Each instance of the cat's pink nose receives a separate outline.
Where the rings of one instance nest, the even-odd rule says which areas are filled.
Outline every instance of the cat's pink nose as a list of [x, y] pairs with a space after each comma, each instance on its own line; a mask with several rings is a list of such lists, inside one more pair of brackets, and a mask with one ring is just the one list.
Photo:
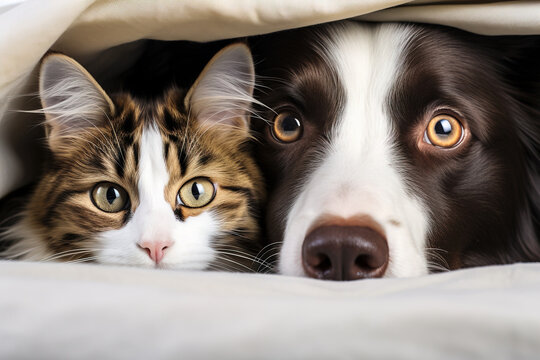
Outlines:
[[173, 242], [169, 240], [163, 240], [165, 241], [160, 240], [156, 241], [157, 240], [146, 240], [136, 244], [143, 250], [145, 250], [149, 257], [157, 264], [159, 264], [163, 258], [166, 250], [171, 246], [172, 246]]

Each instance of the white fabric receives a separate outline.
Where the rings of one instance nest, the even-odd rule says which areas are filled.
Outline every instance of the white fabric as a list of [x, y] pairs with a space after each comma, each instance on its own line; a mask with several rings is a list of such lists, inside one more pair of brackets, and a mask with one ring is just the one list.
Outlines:
[[540, 264], [519, 265], [479, 268], [416, 278], [372, 280], [339, 283], [271, 275], [159, 271], [103, 266], [13, 262], [0, 262], [0, 359], [7, 359], [326, 359], [490, 359], [537, 359], [540, 352]]
[[[482, 268], [417, 278], [334, 283], [289, 277], [237, 274], [170, 272], [82, 265], [0, 262], [0, 359], [30, 358], [53, 359], [136, 359], [140, 358], [181, 359], [306, 359], [364, 358], [445, 359], [483, 358], [494, 359], [533, 359], [540, 355], [540, 264]], [[476, 2], [381, 0], [100, 0], [0, 0], [0, 196], [30, 180], [37, 170], [40, 133], [36, 126], [40, 119], [13, 110], [35, 109], [38, 105], [34, 96], [20, 96], [36, 92], [35, 68], [42, 55], [51, 47], [74, 57], [94, 71], [113, 70], [133, 59], [136, 46], [125, 46], [108, 51], [112, 47], [144, 38], [204, 41], [263, 33], [351, 17], [367, 20], [408, 20], [446, 24], [485, 34], [540, 34], [540, 1]]]

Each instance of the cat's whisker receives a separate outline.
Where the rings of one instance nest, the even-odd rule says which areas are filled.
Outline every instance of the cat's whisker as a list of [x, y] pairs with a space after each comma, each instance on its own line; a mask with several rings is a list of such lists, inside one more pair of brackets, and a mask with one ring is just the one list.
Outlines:
[[283, 243], [283, 241], [275, 241], [277, 242], [273, 242], [266, 245], [261, 249], [257, 255], [258, 255], [262, 252], [266, 250], [267, 248], [271, 248], [277, 246], [281, 246]]
[[55, 253], [49, 256], [43, 258], [38, 261], [47, 261], [50, 259], [57, 257], [67, 255], [65, 254], [70, 255], [71, 253], [88, 252], [87, 250], [79, 249], [69, 249], [71, 250], [67, 250]]
[[[246, 270], [246, 272], [255, 272], [253, 269], [239, 262], [229, 258], [222, 256], [218, 256], [216, 260], [221, 261], [226, 261], [232, 263], [232, 264], [237, 266]], [[220, 255], [219, 252], [218, 255]], [[236, 266], [235, 269], [237, 269]]]
[[75, 249], [71, 249], [60, 252], [55, 253], [49, 256], [39, 260], [40, 261], [56, 261], [61, 258], [66, 257], [89, 253], [98, 253], [98, 252], [106, 250], [101, 248], [95, 247], [87, 248], [89, 247], [79, 247]]
[[269, 256], [265, 258], [265, 262], [266, 261], [269, 263], [273, 263], [269, 260], [276, 257], [276, 260], [273, 260], [274, 264], [278, 264], [277, 263], [279, 260], [279, 252], [276, 252], [276, 253]]
[[246, 253], [240, 252], [235, 252], [219, 250], [216, 250], [217, 253], [221, 255], [226, 255], [233, 256], [239, 258], [248, 260], [252, 262], [252, 264], [258, 264], [260, 269], [261, 266], [265, 267], [269, 267], [268, 266], [265, 261], [264, 261]]
[[229, 266], [225, 266], [225, 264], [219, 264], [213, 263], [209, 265], [208, 265], [207, 269], [213, 271], [217, 271], [234, 272], [238, 270], [234, 268]]
[[1, 220], [0, 221], [0, 234], [4, 232], [5, 231], [9, 230], [9, 227], [4, 227], [4, 224], [7, 224], [11, 222], [16, 222], [17, 219], [22, 217], [21, 213], [17, 213], [8, 216]]
[[236, 230], [229, 230], [222, 233], [225, 235], [229, 235], [235, 237], [244, 239], [249, 240], [251, 240], [251, 237], [246, 236], [241, 233], [240, 231]]
[[75, 260], [67, 261], [64, 263], [71, 264], [76, 264], [89, 262], [93, 262], [97, 260], [99, 260], [99, 258], [94, 256], [95, 257], [88, 257]]
[[220, 263], [212, 263], [208, 265], [207, 269], [215, 271], [219, 271], [232, 272], [238, 271], [236, 268], [232, 267], [232, 265]]
[[259, 258], [265, 258], [265, 255], [269, 252], [277, 250], [282, 246], [283, 242], [281, 241], [277, 242], [274, 242], [269, 244], [262, 248], [256, 256]]
[[9, 259], [14, 260], [19, 258], [30, 253], [36, 249], [38, 249], [38, 247], [31, 247], [20, 251], [21, 252], [14, 253], [8, 252], [10, 253], [4, 252], [0, 252], [0, 257]]
[[274, 269], [275, 265], [275, 263], [280, 259], [278, 258], [274, 261], [270, 259], [277, 257], [279, 257], [279, 251], [280, 247], [278, 246], [273, 247], [273, 248], [265, 250], [263, 254], [261, 255], [257, 255], [258, 258], [263, 259], [263, 260], [270, 268]]
[[[214, 246], [217, 251], [218, 250], [232, 251], [248, 257], [251, 259], [255, 259], [260, 262], [264, 262], [264, 259], [258, 255], [260, 252], [254, 255], [246, 251], [245, 248], [235, 244], [218, 244], [214, 245]], [[252, 238], [242, 237], [248, 240], [252, 240], [250, 239]]]
[[277, 273], [276, 269], [276, 265], [278, 264], [274, 264], [273, 263], [272, 268], [266, 269], [267, 270], [260, 272], [263, 274], [273, 274]]
[[[276, 256], [280, 254], [278, 253], [277, 253], [267, 257], [266, 256], [265, 260], [268, 265], [267, 268], [269, 270], [272, 272], [275, 272], [276, 268], [277, 263], [278, 265], [279, 258]], [[276, 259], [271, 261], [269, 260], [274, 257], [276, 257]]]
[[56, 261], [61, 258], [73, 256], [83, 254], [93, 253], [94, 251], [93, 250], [81, 249], [72, 249], [74, 250], [69, 250], [62, 252], [53, 254], [53, 255], [47, 257], [40, 260], [39, 261], [45, 262], [52, 261]]

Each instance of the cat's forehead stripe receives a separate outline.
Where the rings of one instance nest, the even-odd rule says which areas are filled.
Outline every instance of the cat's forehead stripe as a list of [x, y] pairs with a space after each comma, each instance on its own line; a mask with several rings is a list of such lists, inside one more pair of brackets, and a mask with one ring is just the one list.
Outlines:
[[183, 121], [179, 121], [179, 116], [174, 116], [173, 113], [172, 108], [171, 110], [167, 108], [163, 108], [163, 116], [162, 116], [165, 127], [167, 129], [173, 132], [180, 132], [185, 130], [185, 125]]
[[123, 121], [121, 124], [121, 130], [127, 133], [133, 133], [135, 130], [135, 118], [134, 120], [135, 115], [133, 109], [128, 109], [128, 111], [125, 111], [123, 118], [122, 117]]
[[169, 155], [170, 143], [168, 141], [165, 141], [163, 147], [163, 151], [165, 160], [167, 163], [169, 159]]
[[90, 153], [88, 157], [89, 165], [96, 169], [101, 171], [105, 171], [106, 169], [102, 154], [92, 153]]
[[214, 156], [213, 155], [209, 153], [206, 153], [199, 157], [198, 161], [200, 165], [206, 165], [210, 162], [214, 160]]
[[181, 175], [186, 173], [187, 172], [188, 164], [190, 160], [187, 151], [182, 147], [177, 145], [176, 147], [178, 155], [178, 160], [180, 165], [180, 169]]
[[123, 146], [119, 146], [114, 161], [115, 169], [117, 173], [117, 175], [121, 178], [125, 177], [124, 176], [126, 161], [126, 156], [125, 151]]
[[131, 149], [132, 149], [133, 157], [135, 164], [135, 168], [138, 168], [139, 164], [139, 147], [140, 147], [139, 143], [134, 143]]

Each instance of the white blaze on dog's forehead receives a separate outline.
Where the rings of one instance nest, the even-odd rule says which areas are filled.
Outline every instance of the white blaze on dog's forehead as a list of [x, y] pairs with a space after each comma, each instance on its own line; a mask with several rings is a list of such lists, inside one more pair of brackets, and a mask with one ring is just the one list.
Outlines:
[[[370, 25], [349, 24], [334, 27], [324, 45], [324, 53], [335, 68], [345, 92], [343, 112], [336, 119], [330, 138], [330, 143], [324, 156], [318, 163], [312, 166], [318, 166], [296, 200], [288, 216], [280, 262], [280, 271], [285, 274], [303, 275], [301, 251], [304, 238], [312, 223], [324, 213], [346, 218], [358, 215], [369, 215], [383, 227], [387, 237], [390, 254], [390, 262], [385, 276], [408, 276], [427, 273], [427, 265], [424, 255], [427, 215], [420, 201], [407, 193], [405, 180], [399, 173], [399, 157], [394, 146], [395, 132], [387, 107], [388, 98], [400, 70], [404, 46], [411, 35], [410, 30], [398, 25]], [[347, 189], [347, 194], [335, 189]], [[391, 224], [400, 223], [399, 228]]]
[[210, 246], [210, 241], [213, 235], [219, 231], [218, 220], [211, 214], [207, 212], [198, 216], [190, 217], [183, 222], [176, 219], [172, 206], [165, 198], [165, 190], [170, 178], [163, 154], [163, 142], [160, 132], [153, 125], [143, 130], [140, 142], [138, 177], [138, 188], [139, 204], [135, 210], [131, 219], [123, 228], [106, 232], [102, 234], [105, 246], [109, 246], [101, 252], [105, 262], [153, 265], [153, 261], [136, 244], [146, 240], [171, 240], [174, 244], [168, 248], [161, 264], [166, 267], [176, 268], [205, 269], [210, 261], [214, 259], [214, 253]]

